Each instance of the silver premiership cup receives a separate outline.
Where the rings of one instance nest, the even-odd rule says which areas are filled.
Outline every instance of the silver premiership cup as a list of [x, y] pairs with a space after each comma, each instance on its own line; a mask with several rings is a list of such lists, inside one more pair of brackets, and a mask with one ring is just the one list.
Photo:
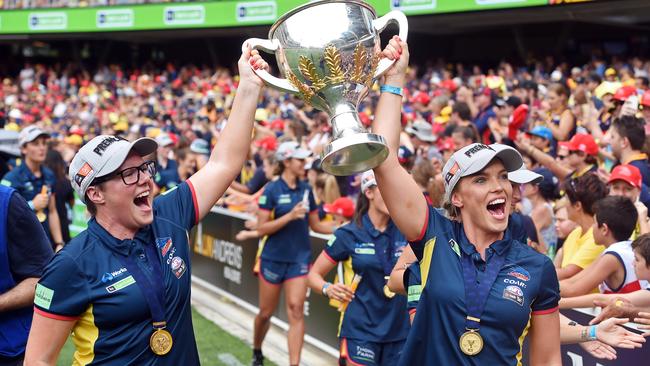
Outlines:
[[356, 0], [336, 0], [332, 1], [314, 1], [292, 10], [277, 20], [269, 31], [269, 39], [252, 38], [245, 41], [254, 49], [259, 49], [275, 54], [283, 78], [278, 78], [263, 70], [253, 70], [270, 86], [285, 92], [296, 94], [305, 102], [327, 113], [330, 117], [334, 139], [323, 149], [322, 166], [326, 172], [336, 175], [349, 175], [371, 169], [381, 163], [388, 156], [388, 148], [383, 137], [366, 131], [359, 118], [357, 108], [362, 99], [366, 96], [375, 79], [381, 76], [394, 62], [381, 56], [380, 33], [391, 22], [397, 23], [401, 40], [407, 40], [408, 26], [405, 14], [395, 10], [380, 18], [376, 17], [375, 10], [365, 2]]

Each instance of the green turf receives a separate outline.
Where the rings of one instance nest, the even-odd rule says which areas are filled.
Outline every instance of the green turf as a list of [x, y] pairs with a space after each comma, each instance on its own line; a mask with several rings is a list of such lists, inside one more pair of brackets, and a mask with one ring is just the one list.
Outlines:
[[[222, 330], [200, 314], [193, 308], [192, 311], [194, 329], [200, 358], [201, 364], [205, 366], [224, 365], [218, 358], [219, 354], [229, 353], [239, 360], [242, 364], [246, 365], [250, 364], [251, 348], [248, 344]], [[60, 355], [57, 365], [62, 366], [67, 365], [71, 365], [74, 348], [72, 341], [68, 339]], [[267, 360], [265, 365], [275, 365]]]

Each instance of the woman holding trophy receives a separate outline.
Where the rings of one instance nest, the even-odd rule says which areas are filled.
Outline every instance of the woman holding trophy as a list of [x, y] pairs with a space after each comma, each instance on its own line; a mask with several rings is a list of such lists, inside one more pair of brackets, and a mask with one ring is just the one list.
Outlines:
[[558, 281], [553, 265], [549, 259], [511, 238], [507, 230], [513, 188], [508, 179], [508, 172], [516, 170], [522, 165], [522, 158], [517, 151], [504, 145], [472, 144], [454, 153], [443, 169], [446, 208], [459, 221], [451, 221], [429, 206], [412, 178], [400, 167], [396, 154], [399, 143], [401, 96], [408, 60], [408, 49], [406, 43], [394, 37], [384, 52], [385, 56], [398, 61], [386, 74], [373, 125], [373, 132], [380, 134], [387, 140], [390, 150], [388, 158], [375, 169], [378, 185], [392, 218], [402, 233], [409, 239], [410, 245], [419, 261], [426, 257], [430, 258], [421, 269], [424, 288], [415, 318], [400, 360], [399, 365], [520, 365], [523, 340], [528, 334], [530, 345], [530, 365], [561, 365], [559, 336]]
[[[406, 244], [405, 239], [392, 222], [377, 186], [373, 171], [366, 171], [361, 178], [361, 190], [357, 204], [353, 221], [335, 231], [334, 236], [317, 259], [309, 273], [309, 284], [312, 290], [344, 305], [338, 309], [342, 312], [339, 336], [340, 358], [340, 365], [396, 365], [409, 330], [409, 322], [406, 310], [406, 297], [392, 292], [387, 288], [386, 280]], [[346, 269], [344, 283], [330, 283], [325, 281], [324, 276], [337, 266], [338, 262], [343, 262]], [[352, 289], [356, 282], [356, 290]]]

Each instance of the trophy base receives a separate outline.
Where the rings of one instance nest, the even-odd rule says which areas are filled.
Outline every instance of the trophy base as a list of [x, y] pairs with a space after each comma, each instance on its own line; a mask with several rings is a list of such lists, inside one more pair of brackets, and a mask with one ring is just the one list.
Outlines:
[[326, 146], [323, 152], [321, 164], [324, 171], [330, 174], [340, 176], [347, 176], [366, 171], [375, 167], [385, 160], [388, 155], [388, 148], [383, 137], [379, 135], [370, 133], [358, 133], [336, 139]]

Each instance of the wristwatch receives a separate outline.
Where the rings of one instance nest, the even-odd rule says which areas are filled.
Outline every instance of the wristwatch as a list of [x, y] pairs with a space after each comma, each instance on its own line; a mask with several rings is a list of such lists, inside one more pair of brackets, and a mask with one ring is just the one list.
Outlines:
[[323, 285], [322, 290], [322, 294], [327, 297], [329, 297], [327, 293], [327, 289], [331, 286], [331, 283], [327, 282]]

